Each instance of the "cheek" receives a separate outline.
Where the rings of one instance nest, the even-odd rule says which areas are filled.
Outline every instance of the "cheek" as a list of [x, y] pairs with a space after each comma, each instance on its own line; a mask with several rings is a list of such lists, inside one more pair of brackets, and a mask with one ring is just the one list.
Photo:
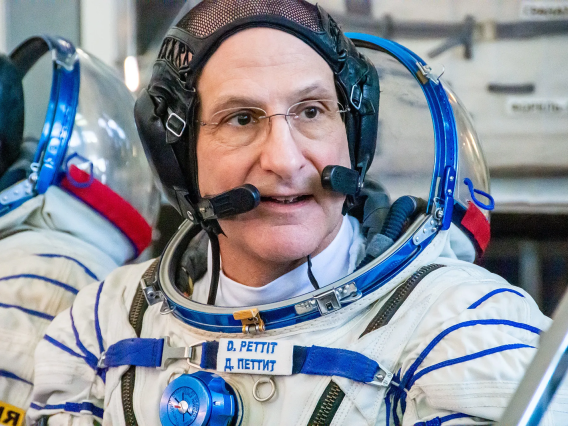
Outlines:
[[248, 167], [250, 161], [244, 153], [222, 146], [207, 138], [199, 138], [197, 145], [197, 154], [198, 176], [199, 189], [202, 196], [209, 196], [216, 195], [245, 183]]
[[210, 194], [213, 188], [211, 186], [214, 184], [215, 180], [213, 175], [215, 172], [214, 164], [211, 164], [209, 150], [204, 147], [205, 143], [198, 138], [196, 152], [197, 156], [198, 172], [198, 180], [199, 190], [202, 195]]
[[321, 176], [321, 173], [326, 166], [331, 165], [338, 165], [346, 167], [351, 167], [347, 137], [344, 130], [341, 132], [337, 132], [335, 137], [331, 140], [325, 141], [313, 145], [310, 150], [310, 155]]

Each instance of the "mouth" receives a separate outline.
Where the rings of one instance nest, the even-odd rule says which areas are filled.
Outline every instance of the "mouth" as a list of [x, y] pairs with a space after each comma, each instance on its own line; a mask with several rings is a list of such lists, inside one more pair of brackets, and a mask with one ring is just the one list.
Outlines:
[[292, 204], [299, 203], [308, 199], [312, 197], [311, 195], [299, 195], [295, 196], [261, 196], [261, 202], [268, 202], [280, 204]]

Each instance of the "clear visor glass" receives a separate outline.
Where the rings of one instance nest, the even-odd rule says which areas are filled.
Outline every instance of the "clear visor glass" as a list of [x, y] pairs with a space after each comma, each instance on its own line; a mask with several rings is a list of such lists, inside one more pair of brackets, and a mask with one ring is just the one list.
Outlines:
[[458, 161], [457, 180], [455, 190], [455, 199], [463, 208], [467, 209], [470, 203], [475, 203], [480, 209], [489, 221], [489, 216], [491, 201], [483, 193], [490, 194], [489, 170], [476, 132], [471, 117], [457, 96], [445, 85], [445, 89], [453, 111], [456, 123], [456, 128], [458, 136]]
[[[72, 164], [87, 172], [93, 172], [93, 177], [107, 186], [132, 205], [146, 220], [150, 225], [155, 225], [160, 205], [160, 195], [144, 153], [135, 125], [133, 113], [135, 99], [115, 71], [96, 58], [77, 48], [80, 69], [79, 100], [73, 130], [61, 168], [62, 172]], [[24, 81], [24, 85], [28, 99], [33, 99], [26, 111], [26, 135], [35, 139], [39, 137], [45, 118], [49, 96], [50, 78], [45, 78], [52, 73], [51, 54], [46, 54], [38, 61]]]
[[136, 130], [133, 114], [135, 99], [117, 75], [115, 71], [96, 58], [77, 48], [81, 76], [79, 101], [72, 135], [68, 145], [66, 162], [70, 162], [87, 172], [91, 162], [94, 177], [117, 193], [128, 202], [151, 224], [155, 223], [159, 208], [160, 196]]
[[428, 105], [420, 84], [402, 63], [387, 53], [366, 48], [357, 49], [374, 63], [379, 75], [380, 87], [379, 120], [375, 157], [365, 179], [378, 182], [385, 190], [393, 202], [401, 196], [408, 195], [419, 197], [427, 201], [430, 193], [435, 159], [435, 139], [432, 119]]

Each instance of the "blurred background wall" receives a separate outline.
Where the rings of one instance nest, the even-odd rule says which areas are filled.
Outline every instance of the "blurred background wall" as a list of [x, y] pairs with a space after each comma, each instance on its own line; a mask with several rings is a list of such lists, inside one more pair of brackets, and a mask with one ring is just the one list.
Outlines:
[[[551, 314], [568, 281], [568, 0], [321, 0], [320, 4], [335, 16], [345, 30], [370, 33], [398, 41], [416, 52], [438, 72], [444, 71], [444, 81], [455, 90], [472, 115], [490, 168], [492, 191], [497, 207], [492, 216], [492, 242], [487, 253], [479, 263], [529, 291], [547, 314]], [[8, 52], [30, 35], [45, 33], [62, 35], [114, 67], [135, 94], [147, 81], [163, 35], [185, 3], [196, 4], [197, 0], [16, 0], [0, 0], [0, 52]], [[45, 57], [43, 64], [36, 66], [26, 78], [26, 133], [39, 133], [46, 109], [50, 77], [49, 61]], [[156, 236], [155, 251], [156, 256], [179, 223], [179, 219], [171, 207], [164, 206]], [[422, 153], [412, 152], [418, 158]]]

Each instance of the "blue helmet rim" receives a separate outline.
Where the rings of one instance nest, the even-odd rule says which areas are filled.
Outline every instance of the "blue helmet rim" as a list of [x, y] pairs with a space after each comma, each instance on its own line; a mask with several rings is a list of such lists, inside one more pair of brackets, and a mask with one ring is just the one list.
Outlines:
[[15, 48], [11, 55], [16, 54], [20, 60], [25, 74], [48, 50], [52, 55], [53, 73], [51, 91], [45, 119], [33, 162], [29, 178], [13, 185], [0, 193], [0, 217], [8, 213], [35, 196], [46, 192], [50, 185], [57, 183], [61, 176], [61, 167], [73, 129], [79, 97], [80, 71], [79, 63], [74, 45], [64, 38], [46, 35], [30, 37]]
[[59, 37], [42, 36], [48, 44], [53, 56], [53, 73], [50, 99], [43, 128], [34, 162], [38, 164], [37, 181], [35, 190], [38, 195], [47, 191], [48, 187], [57, 182], [61, 175], [61, 167], [64, 160], [68, 144], [72, 134], [79, 97], [80, 75], [80, 68], [75, 48], [69, 41]]

